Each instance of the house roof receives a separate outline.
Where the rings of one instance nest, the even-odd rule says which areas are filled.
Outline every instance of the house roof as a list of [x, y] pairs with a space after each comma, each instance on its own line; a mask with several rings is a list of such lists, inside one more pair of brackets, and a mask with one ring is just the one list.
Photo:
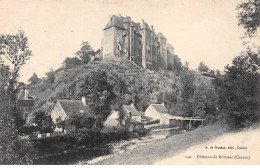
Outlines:
[[20, 90], [17, 97], [18, 100], [26, 100], [30, 99], [28, 100], [33, 100], [33, 98], [32, 97], [28, 95], [28, 99], [26, 99], [25, 98], [25, 93], [26, 89], [20, 89]]
[[81, 100], [58, 100], [58, 101], [66, 114], [69, 116], [71, 116], [73, 113], [80, 114], [83, 112], [87, 112], [89, 111], [87, 106], [85, 106]]
[[141, 116], [141, 115], [134, 107], [130, 106], [123, 106], [124, 110], [125, 108], [129, 113], [130, 111], [132, 115], [135, 116]]
[[20, 90], [17, 97], [16, 105], [19, 106], [23, 106], [32, 107], [34, 104], [34, 99], [28, 95], [27, 100], [25, 97], [25, 93], [26, 89], [20, 89]]
[[169, 114], [161, 114], [168, 119], [182, 120], [184, 120], [184, 117], [180, 116], [173, 116]]
[[152, 106], [157, 112], [164, 113], [169, 111], [165, 108], [165, 106], [161, 104], [150, 104], [150, 106]]
[[34, 100], [33, 99], [23, 100], [19, 99], [16, 101], [16, 105], [18, 106], [22, 106], [31, 107], [34, 105]]

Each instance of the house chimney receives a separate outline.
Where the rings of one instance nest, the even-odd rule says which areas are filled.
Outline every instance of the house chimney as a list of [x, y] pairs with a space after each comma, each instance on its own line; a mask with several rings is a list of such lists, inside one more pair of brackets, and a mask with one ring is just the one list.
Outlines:
[[28, 90], [26, 89], [24, 89], [24, 99], [27, 100], [28, 100]]
[[162, 102], [163, 107], [164, 106], [164, 102]]
[[86, 98], [84, 97], [83, 96], [81, 100], [82, 102], [86, 107]]
[[119, 13], [119, 17], [121, 17], [121, 13]]
[[134, 103], [131, 103], [131, 107], [135, 108], [134, 105]]

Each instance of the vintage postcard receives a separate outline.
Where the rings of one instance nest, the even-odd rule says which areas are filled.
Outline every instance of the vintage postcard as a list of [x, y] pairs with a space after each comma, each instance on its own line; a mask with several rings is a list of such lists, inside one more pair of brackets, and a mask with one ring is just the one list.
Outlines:
[[171, 165], [260, 165], [260, 46], [260, 0], [133, 0], [0, 0], [0, 165]]

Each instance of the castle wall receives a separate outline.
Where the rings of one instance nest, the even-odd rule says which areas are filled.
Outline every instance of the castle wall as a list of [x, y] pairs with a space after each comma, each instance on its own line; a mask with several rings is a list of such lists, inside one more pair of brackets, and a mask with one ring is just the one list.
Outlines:
[[114, 29], [116, 28], [112, 27], [103, 31], [102, 50], [103, 48], [103, 59], [109, 58], [114, 56], [115, 52], [114, 51], [115, 36], [114, 31], [115, 31]]
[[169, 50], [167, 50], [167, 68], [168, 70], [171, 66], [171, 70], [173, 68], [174, 64], [173, 55], [171, 51]]
[[152, 48], [152, 64], [153, 68], [151, 69], [157, 70], [161, 68], [161, 64], [160, 53], [160, 44], [159, 42], [155, 40], [153, 43]]
[[110, 19], [104, 30], [103, 34], [102, 45], [101, 50], [102, 48], [103, 59], [104, 59], [116, 56], [123, 56], [130, 60], [135, 62], [138, 65], [148, 69], [167, 69], [170, 65], [173, 69], [174, 63], [174, 48], [169, 44], [167, 44], [167, 40], [162, 33], [155, 34], [153, 26], [149, 27], [149, 25], [142, 20], [142, 26], [138, 23], [133, 22], [130, 17], [126, 17], [118, 16], [113, 15]]
[[162, 68], [165, 69], [167, 68], [167, 48], [166, 39], [162, 38], [159, 38], [160, 44], [160, 50], [161, 60]]
[[140, 34], [136, 33], [134, 33], [134, 61], [137, 65], [142, 66], [142, 36]]
[[125, 29], [123, 29], [115, 27], [115, 31], [114, 38], [115, 38], [114, 45], [114, 52], [116, 56], [121, 56], [126, 53], [128, 52], [127, 49], [128, 47], [126, 43], [125, 43], [127, 38], [126, 37], [124, 31], [125, 33]]
[[142, 64], [144, 68], [146, 68], [151, 69], [152, 67], [152, 50], [151, 46], [152, 42], [152, 32], [148, 31], [144, 29], [143, 31], [142, 29]]

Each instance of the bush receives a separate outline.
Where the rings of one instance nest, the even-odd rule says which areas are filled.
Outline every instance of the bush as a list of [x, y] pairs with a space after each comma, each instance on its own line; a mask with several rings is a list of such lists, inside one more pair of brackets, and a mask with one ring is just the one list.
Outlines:
[[34, 139], [32, 140], [34, 149], [37, 151], [39, 155], [53, 154], [63, 152], [67, 150], [74, 150], [78, 147], [83, 147], [83, 146], [92, 148], [95, 147], [107, 145], [108, 143], [121, 140], [127, 140], [130, 136], [126, 131], [122, 131], [116, 132], [115, 131], [109, 132], [105, 132], [89, 131], [89, 132], [82, 134], [68, 134], [51, 137], [44, 138], [38, 139]]

